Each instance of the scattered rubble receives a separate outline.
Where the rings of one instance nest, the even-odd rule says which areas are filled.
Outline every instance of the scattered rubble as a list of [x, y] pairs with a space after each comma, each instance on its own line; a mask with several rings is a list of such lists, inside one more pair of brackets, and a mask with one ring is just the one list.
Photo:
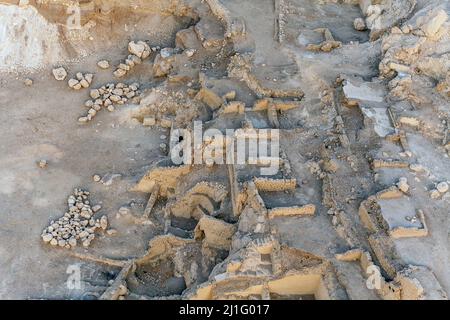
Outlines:
[[90, 90], [90, 95], [91, 99], [85, 102], [85, 107], [89, 108], [86, 115], [79, 118], [78, 121], [81, 123], [85, 123], [94, 119], [98, 112], [104, 109], [106, 109], [111, 112], [115, 110], [114, 105], [123, 105], [129, 102], [136, 103], [139, 101], [140, 92], [138, 83], [134, 83], [129, 85], [120, 82], [116, 84], [109, 83], [99, 88]]
[[445, 193], [449, 190], [449, 186], [447, 182], [441, 182], [436, 185], [436, 189], [441, 193]]
[[102, 60], [98, 62], [97, 65], [99, 68], [103, 69], [107, 69], [111, 66], [110, 65], [109, 61], [105, 60]]
[[69, 249], [74, 248], [78, 245], [82, 245], [84, 247], [89, 247], [91, 243], [95, 238], [95, 232], [100, 228], [104, 230], [107, 228], [108, 221], [106, 216], [102, 216], [99, 220], [94, 218], [94, 212], [91, 207], [89, 199], [90, 193], [86, 191], [76, 188], [71, 196], [67, 198], [68, 210], [64, 215], [56, 221], [52, 220], [47, 228], [44, 229], [41, 236], [43, 241], [53, 246], [57, 246]]
[[340, 41], [336, 41], [328, 28], [320, 28], [315, 30], [313, 31], [315, 31], [323, 34], [324, 38], [324, 41], [318, 44], [311, 44], [307, 45], [306, 49], [310, 51], [315, 51], [330, 52], [333, 50], [342, 46], [342, 44]]
[[68, 86], [73, 89], [75, 90], [79, 90], [83, 88], [88, 88], [91, 84], [93, 80], [94, 75], [90, 73], [82, 74], [84, 73], [79, 72], [76, 74], [76, 78], [72, 78], [68, 80]]
[[154, 50], [144, 41], [136, 41], [138, 42], [131, 41], [128, 45], [128, 50], [130, 54], [125, 60], [124, 63], [120, 63], [116, 70], [113, 73], [115, 77], [120, 78], [125, 76], [131, 69], [137, 65], [141, 64], [143, 60], [147, 59]]
[[39, 161], [37, 162], [39, 163], [37, 163], [39, 167], [43, 169], [47, 168], [48, 164], [47, 160], [43, 159]]
[[401, 177], [397, 185], [398, 189], [404, 193], [408, 193], [410, 187], [409, 187], [408, 183], [407, 178], [403, 177]]
[[121, 178], [123, 176], [120, 174], [108, 173], [101, 178], [100, 183], [101, 183], [106, 186], [108, 186], [112, 185], [114, 181]]
[[[450, 198], [448, 177], [450, 149], [450, 115], [447, 107], [450, 90], [450, 68], [448, 51], [450, 6], [443, 0], [276, 1], [258, 3], [229, 1], [207, 0], [203, 1], [143, 3], [133, 10], [103, 1], [83, 4], [83, 24], [81, 30], [59, 30], [40, 13], [54, 8], [54, 4], [29, 5], [20, 10], [26, 17], [33, 17], [52, 39], [65, 39], [64, 47], [37, 36], [24, 24], [17, 43], [28, 43], [26, 39], [43, 39], [30, 50], [16, 49], [21, 55], [0, 54], [0, 70], [10, 60], [16, 67], [19, 57], [35, 56], [26, 63], [34, 67], [45, 62], [46, 71], [59, 64], [85, 71], [86, 66], [72, 65], [86, 55], [91, 67], [108, 70], [123, 44], [128, 43], [125, 58], [110, 71], [97, 75], [104, 85], [92, 87], [94, 74], [79, 72], [69, 80], [65, 67], [55, 68], [45, 76], [67, 82], [72, 90], [90, 89], [80, 123], [91, 122], [103, 108], [111, 112], [128, 103], [115, 118], [119, 125], [96, 121], [95, 126], [75, 127], [78, 141], [86, 132], [99, 138], [85, 142], [87, 153], [77, 147], [73, 163], [81, 164], [80, 177], [89, 177], [108, 198], [94, 206], [88, 192], [77, 188], [68, 199], [68, 212], [45, 228], [40, 237], [48, 245], [70, 249], [70, 256], [97, 264], [96, 271], [104, 267], [117, 269], [95, 285], [95, 296], [101, 300], [152, 299], [383, 299], [401, 300], [446, 299], [450, 282], [446, 252], [448, 239], [441, 232], [448, 215], [445, 205]], [[195, 133], [195, 121], [202, 121], [203, 132], [234, 133], [222, 140], [209, 135], [194, 143], [193, 154], [200, 156], [201, 161], [175, 163], [169, 151], [176, 145], [185, 145]], [[277, 145], [276, 151], [264, 156], [249, 150], [249, 158], [239, 164], [211, 160], [207, 155], [234, 156], [237, 141], [258, 140], [260, 148]], [[129, 142], [124, 152], [103, 153], [107, 138]], [[0, 26], [15, 16], [15, 4], [0, 10]], [[33, 135], [44, 126], [52, 133], [53, 127], [20, 113], [32, 126]], [[99, 234], [110, 236], [91, 253], [87, 250]], [[111, 78], [130, 77], [146, 84], [111, 82]], [[33, 182], [17, 178], [25, 192], [33, 189]], [[15, 31], [8, 26], [2, 36], [10, 42]], [[378, 271], [377, 287], [369, 287], [374, 270]], [[38, 210], [42, 204], [33, 196], [29, 202]], [[107, 170], [123, 171], [92, 175], [93, 170]], [[112, 126], [117, 136], [100, 130]], [[36, 165], [46, 169], [48, 160], [42, 159]], [[136, 241], [150, 238], [144, 249]], [[123, 15], [125, 26], [117, 24], [117, 16]], [[99, 159], [106, 162], [96, 169], [92, 165]], [[275, 163], [275, 172], [262, 173]], [[232, 146], [231, 152], [224, 153], [223, 146]], [[36, 172], [46, 176], [54, 170]], [[133, 201], [123, 199], [133, 192]], [[117, 218], [110, 222], [105, 212]], [[47, 48], [58, 53], [58, 61]], [[91, 153], [98, 148], [103, 157]], [[62, 143], [64, 152], [71, 149]]]
[[354, 26], [355, 30], [360, 31], [365, 31], [367, 28], [366, 24], [364, 20], [365, 19], [360, 18], [356, 18], [354, 21]]

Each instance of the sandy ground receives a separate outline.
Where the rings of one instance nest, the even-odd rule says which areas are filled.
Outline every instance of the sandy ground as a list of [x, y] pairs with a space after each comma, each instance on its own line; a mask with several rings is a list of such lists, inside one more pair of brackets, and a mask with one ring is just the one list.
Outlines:
[[[83, 105], [89, 94], [88, 88], [76, 92], [68, 87], [66, 81], [56, 82], [49, 67], [40, 72], [18, 76], [3, 73], [0, 77], [0, 149], [0, 293], [0, 299], [54, 298], [87, 299], [98, 297], [119, 270], [71, 258], [65, 250], [44, 245], [39, 235], [49, 222], [62, 216], [66, 209], [66, 200], [76, 186], [90, 190], [92, 203], [103, 205], [98, 215], [108, 215], [111, 226], [119, 232], [114, 236], [98, 235], [88, 251], [81, 248], [76, 250], [119, 259], [141, 256], [147, 248], [148, 240], [161, 232], [157, 227], [136, 225], [130, 217], [115, 218], [118, 208], [129, 205], [136, 216], [142, 214], [148, 195], [129, 191], [152, 163], [164, 157], [159, 147], [162, 135], [168, 136], [168, 130], [145, 127], [128, 117], [133, 105], [119, 106], [113, 114], [104, 110], [85, 126], [76, 121], [86, 111]], [[320, 159], [320, 147], [330, 138], [335, 114], [324, 106], [321, 99], [341, 73], [357, 75], [368, 81], [377, 75], [381, 46], [380, 42], [368, 43], [368, 32], [356, 32], [352, 26], [353, 20], [362, 14], [356, 6], [340, 4], [317, 5], [303, 0], [292, 1], [295, 8], [287, 18], [285, 42], [281, 47], [274, 38], [275, 16], [273, 1], [263, 0], [256, 5], [250, 1], [229, 0], [226, 5], [233, 17], [244, 17], [251, 39], [241, 49], [254, 49], [256, 74], [265, 86], [300, 88], [305, 92], [301, 107], [280, 115], [281, 128], [286, 129], [281, 146], [288, 157], [299, 186], [290, 193], [260, 194], [268, 208], [309, 204], [317, 205], [317, 214], [313, 217], [280, 218], [271, 223], [281, 242], [330, 260], [340, 282], [346, 288], [349, 299], [379, 299], [377, 295], [367, 288], [359, 266], [355, 264], [335, 260], [335, 253], [345, 251], [349, 247], [333, 226], [322, 200], [322, 183], [308, 168], [309, 161]], [[369, 145], [363, 115], [358, 109], [344, 108], [342, 116], [351, 145], [343, 154], [357, 162], [353, 172], [345, 161], [335, 176], [339, 183], [336, 191], [361, 248], [368, 249], [367, 234], [359, 220], [358, 205], [369, 196], [394, 183], [408, 172], [400, 170], [379, 171], [379, 180], [375, 183], [366, 155], [388, 151], [399, 153], [393, 146]], [[70, 77], [79, 71], [95, 73], [92, 89], [117, 80], [112, 77], [113, 69], [101, 70], [96, 66], [97, 60], [108, 59], [113, 67], [124, 57], [128, 40], [143, 38], [153, 40], [155, 44], [173, 44], [175, 30], [187, 27], [187, 22], [171, 17], [162, 18], [153, 14], [148, 20], [139, 19], [134, 26], [119, 18], [114, 34], [117, 44], [105, 37], [103, 46], [93, 55], [65, 65]], [[427, 220], [431, 235], [425, 239], [402, 239], [394, 242], [405, 263], [427, 266], [432, 269], [445, 291], [450, 292], [448, 229], [448, 206], [446, 201], [428, 207]], [[437, 178], [450, 180], [448, 163], [443, 165], [436, 150], [419, 136], [410, 136], [411, 151], [419, 155], [419, 163], [428, 164]], [[327, 26], [335, 38], [345, 45], [331, 53], [314, 53], [304, 50], [304, 43], [311, 40], [310, 29]], [[257, 97], [235, 79], [222, 79], [225, 70], [212, 68], [208, 73], [217, 77], [213, 82], [225, 93], [229, 87], [237, 90], [237, 99], [251, 105]], [[131, 72], [124, 82], [141, 84], [142, 92], [155, 86], [160, 82], [151, 76], [151, 62], [147, 61]], [[67, 288], [67, 267], [80, 265], [84, 287], [74, 290]], [[417, 206], [426, 206], [429, 200], [423, 186], [431, 181], [411, 183]], [[92, 180], [94, 174], [103, 175], [114, 172], [123, 176], [108, 187]], [[237, 127], [242, 119], [230, 116], [211, 124], [219, 128]], [[269, 125], [264, 115], [248, 113], [255, 127], [265, 128]], [[226, 171], [216, 168], [209, 170], [209, 179], [226, 182]], [[42, 169], [36, 164], [41, 159], [48, 160], [48, 168]], [[34, 80], [33, 86], [24, 86], [25, 76]], [[205, 180], [203, 171], [191, 179]], [[156, 215], [161, 215], [161, 203], [157, 203]], [[163, 34], [156, 32], [162, 25], [167, 32]], [[357, 190], [356, 198], [346, 201], [348, 197], [356, 195], [351, 189]]]
[[[67, 280], [66, 268], [71, 263], [79, 262], [66, 256], [62, 250], [55, 250], [44, 245], [39, 239], [41, 230], [53, 219], [59, 218], [66, 210], [66, 198], [77, 185], [92, 192], [92, 203], [99, 203], [103, 207], [99, 214], [107, 214], [113, 226], [120, 231], [114, 238], [102, 237], [96, 240], [95, 250], [106, 252], [112, 257], [122, 258], [142, 254], [147, 242], [152, 236], [150, 228], [135, 228], [132, 223], [117, 223], [114, 215], [118, 208], [135, 200], [138, 209], [146, 203], [145, 195], [126, 192], [143, 172], [143, 168], [162, 155], [159, 148], [161, 131], [122, 121], [125, 110], [116, 110], [113, 114], [103, 110], [89, 125], [81, 125], [76, 121], [84, 111], [83, 103], [88, 97], [88, 88], [77, 92], [68, 88], [66, 82], [57, 82], [48, 71], [33, 75], [34, 84], [30, 87], [25, 86], [22, 78], [3, 78], [0, 102], [3, 110], [1, 117], [5, 125], [0, 128], [2, 139], [0, 203], [2, 208], [0, 242], [2, 280], [0, 287], [0, 298], [20, 298], [47, 297], [58, 298], [75, 296], [81, 292], [66, 292], [63, 283]], [[97, 70], [93, 86], [112, 80], [110, 72], [96, 69], [97, 56], [71, 66], [67, 71]], [[108, 173], [118, 173], [123, 176], [109, 187], [92, 181], [92, 174], [104, 175]], [[35, 162], [45, 158], [49, 163], [46, 169], [39, 168]], [[137, 75], [129, 79], [130, 83], [143, 80], [144, 76]], [[115, 53], [119, 59], [120, 49], [111, 48], [110, 54]]]

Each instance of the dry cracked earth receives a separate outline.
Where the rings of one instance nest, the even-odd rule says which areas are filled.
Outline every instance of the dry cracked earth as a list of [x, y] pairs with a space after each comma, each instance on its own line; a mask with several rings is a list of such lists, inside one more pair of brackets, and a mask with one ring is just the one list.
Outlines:
[[[413, 300], [448, 299], [450, 292], [450, 3], [446, 0], [84, 0], [76, 3], [63, 0], [0, 0], [0, 164], [0, 299], [82, 299], [135, 300], [176, 299], [252, 299]], [[275, 153], [265, 156], [260, 149], [242, 163], [210, 161], [176, 163], [172, 155], [173, 146], [187, 146], [198, 124], [219, 134], [196, 143], [190, 153], [221, 155], [224, 147], [240, 140], [259, 141], [265, 132], [268, 145], [280, 144]], [[277, 165], [277, 172], [263, 173], [272, 163]], [[232, 129], [234, 134], [220, 140], [220, 134]]]

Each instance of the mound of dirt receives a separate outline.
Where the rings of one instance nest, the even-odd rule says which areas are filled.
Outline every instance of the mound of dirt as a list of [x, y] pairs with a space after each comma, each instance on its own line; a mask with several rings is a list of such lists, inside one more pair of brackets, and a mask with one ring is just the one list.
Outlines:
[[48, 22], [33, 6], [20, 7], [11, 5], [0, 5], [0, 44], [0, 71], [25, 71], [42, 68], [44, 66], [55, 63], [63, 59], [64, 53], [60, 41], [60, 34], [56, 25]]

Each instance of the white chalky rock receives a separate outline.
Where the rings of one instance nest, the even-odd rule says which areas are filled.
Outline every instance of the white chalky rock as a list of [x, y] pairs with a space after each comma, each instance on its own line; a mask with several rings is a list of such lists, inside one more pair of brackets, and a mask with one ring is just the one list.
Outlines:
[[116, 234], [117, 232], [117, 230], [113, 229], [108, 229], [106, 232], [107, 234], [111, 236]]
[[447, 182], [442, 182], [440, 183], [436, 186], [436, 189], [441, 193], [445, 193], [449, 190], [449, 186]]
[[85, 80], [89, 83], [89, 85], [92, 83], [94, 75], [90, 73], [84, 75]]
[[366, 24], [364, 20], [365, 19], [360, 18], [356, 18], [354, 21], [354, 26], [355, 30], [359, 31], [363, 31], [367, 29]]
[[89, 236], [89, 232], [85, 230], [81, 232], [80, 231], [79, 236], [80, 238], [84, 238]]
[[132, 41], [128, 44], [128, 51], [132, 54], [136, 55], [137, 57], [141, 58], [146, 48], [145, 42], [141, 41], [136, 42]]
[[64, 240], [59, 240], [58, 242], [58, 246], [63, 247], [67, 246], [66, 245], [66, 241]]
[[80, 82], [80, 84], [83, 88], [87, 88], [89, 87], [89, 83], [86, 79], [82, 79]]
[[143, 125], [146, 126], [152, 126], [156, 124], [156, 121], [155, 117], [145, 117], [143, 120]]
[[125, 71], [129, 71], [131, 69], [130, 66], [127, 65], [123, 63], [120, 63], [118, 67], [118, 68], [123, 70]]
[[409, 191], [409, 187], [408, 183], [407, 178], [403, 177], [401, 177], [397, 185], [398, 189], [403, 192], [406, 193]]
[[76, 238], [70, 238], [68, 241], [69, 245], [72, 247], [76, 247], [77, 243], [77, 242]]
[[101, 217], [100, 222], [100, 227], [104, 230], [106, 230], [108, 226], [108, 224], [107, 215], [106, 217], [105, 215]]
[[92, 99], [98, 99], [100, 97], [100, 93], [98, 89], [94, 89], [90, 90], [90, 95]]
[[65, 80], [65, 79], [67, 75], [67, 71], [63, 67], [59, 67], [52, 70], [53, 75], [54, 77], [57, 81], [61, 81]]
[[173, 49], [171, 48], [163, 48], [160, 52], [160, 54], [162, 58], [166, 58], [170, 57], [173, 53]]
[[126, 286], [122, 284], [120, 285], [119, 285], [118, 289], [118, 293], [120, 296], [124, 296], [124, 295], [128, 294], [128, 290]]
[[63, 216], [56, 221], [51, 221], [49, 226], [43, 232], [41, 236], [44, 242], [50, 242], [50, 245], [63, 247], [69, 249], [76, 247], [78, 238], [82, 242], [84, 246], [88, 246], [95, 237], [96, 228], [100, 228], [100, 219], [95, 220], [92, 218], [93, 212], [90, 206], [90, 202], [88, 197], [90, 193], [77, 188], [75, 188], [73, 194], [68, 197], [67, 202], [69, 209]]
[[413, 172], [421, 173], [426, 171], [425, 167], [419, 164], [411, 164], [410, 166], [410, 170], [415, 171]]
[[189, 49], [185, 50], [185, 53], [187, 57], [191, 57], [195, 54], [196, 50], [197, 49]]
[[109, 62], [106, 60], [102, 60], [97, 63], [97, 64], [99, 68], [104, 69], [108, 69], [110, 66]]
[[120, 69], [120, 68], [118, 69], [113, 73], [115, 77], [119, 78], [125, 76], [126, 74], [126, 70]]
[[[130, 55], [128, 59], [134, 63], [135, 64], [141, 64], [142, 62], [141, 58], [137, 57], [139, 56], [134, 55]], [[144, 53], [145, 55], [145, 50]]]
[[89, 239], [87, 239], [82, 242], [83, 247], [89, 247], [91, 242], [91, 240]]
[[448, 16], [445, 10], [444, 9], [441, 9], [437, 10], [431, 11], [431, 13], [421, 19], [419, 19], [419, 24], [422, 24], [420, 28], [424, 32], [427, 37], [432, 37], [437, 33], [444, 23], [448, 20]]
[[48, 233], [48, 234], [43, 235], [42, 237], [43, 241], [47, 243], [51, 241], [53, 239], [53, 235]]
[[69, 79], [68, 84], [68, 85], [70, 88], [74, 88], [75, 85], [79, 84], [79, 81], [75, 79]]
[[127, 207], [121, 207], [119, 210], [119, 214], [122, 215], [128, 215], [130, 213], [130, 209]]
[[437, 190], [435, 189], [430, 192], [430, 197], [433, 199], [438, 199], [441, 195], [441, 193]]
[[48, 165], [48, 164], [47, 160], [43, 159], [38, 162], [38, 166], [43, 169], [47, 167]]
[[110, 186], [116, 180], [122, 177], [122, 175], [120, 174], [107, 173], [101, 180], [101, 183], [106, 186]]
[[112, 92], [114, 95], [120, 96], [123, 95], [123, 89], [119, 88], [114, 89]]

